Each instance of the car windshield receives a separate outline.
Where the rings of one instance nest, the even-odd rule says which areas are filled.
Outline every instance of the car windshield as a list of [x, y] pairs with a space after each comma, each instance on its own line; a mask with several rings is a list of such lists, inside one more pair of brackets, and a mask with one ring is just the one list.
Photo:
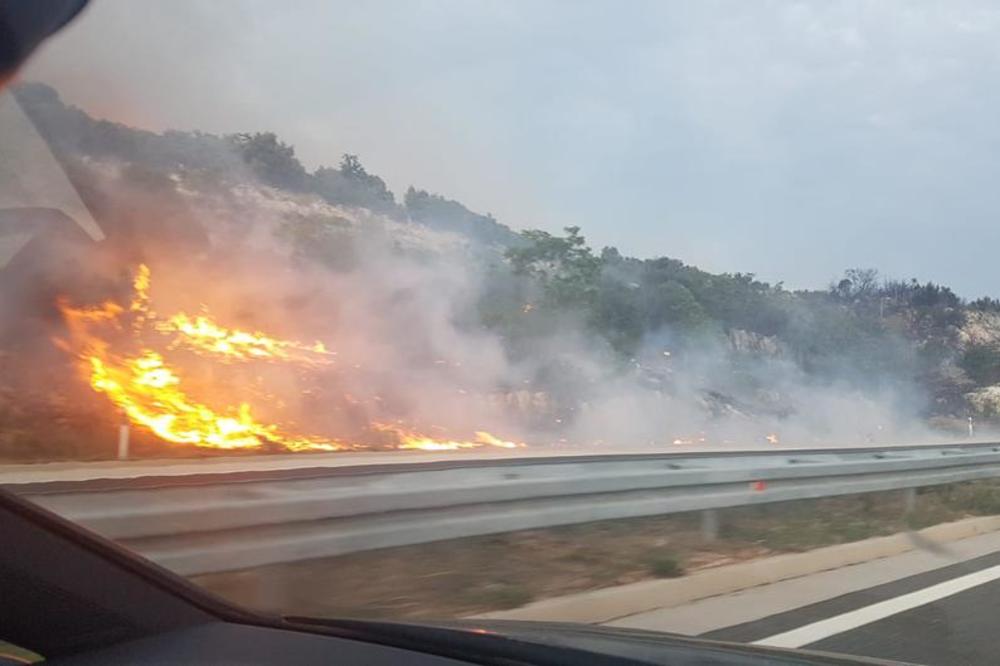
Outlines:
[[0, 93], [0, 485], [103, 535], [241, 606], [285, 616], [406, 620], [506, 619], [571, 622], [936, 664], [1000, 664], [1000, 645], [991, 639], [1000, 589], [1000, 275], [996, 255], [1000, 189], [986, 181], [1000, 170], [1000, 12], [990, 3], [830, 2], [229, 2], [96, 0], [40, 48]]

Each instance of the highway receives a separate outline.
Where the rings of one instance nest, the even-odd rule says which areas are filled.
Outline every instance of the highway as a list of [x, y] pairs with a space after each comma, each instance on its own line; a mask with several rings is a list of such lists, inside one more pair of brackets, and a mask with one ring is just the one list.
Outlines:
[[606, 623], [613, 626], [677, 632], [722, 640], [868, 656], [934, 666], [994, 666], [1000, 662], [1000, 533], [993, 532], [935, 549], [913, 552], [697, 601], [683, 606], [640, 613]]
[[31, 498], [55, 512], [123, 544], [184, 575], [233, 570], [462, 537], [623, 518], [700, 511], [706, 535], [714, 531], [714, 511], [719, 508], [903, 489], [915, 496], [916, 487], [1000, 477], [1000, 442], [937, 445], [800, 450], [777, 448], [760, 451], [649, 451], [605, 453], [535, 449], [473, 451], [460, 456], [412, 452], [253, 457], [175, 461], [148, 461], [0, 467], [0, 485]]
[[[1000, 442], [949, 445], [805, 450], [652, 451], [646, 448], [615, 451], [537, 449], [299, 455], [0, 466], [0, 483], [135, 549], [183, 574], [226, 570], [469, 535], [637, 515], [647, 515], [907, 487], [1000, 476]], [[840, 652], [924, 664], [1000, 664], [1000, 531], [942, 544], [924, 544], [916, 550], [691, 602], [615, 617], [603, 623], [784, 647]]]

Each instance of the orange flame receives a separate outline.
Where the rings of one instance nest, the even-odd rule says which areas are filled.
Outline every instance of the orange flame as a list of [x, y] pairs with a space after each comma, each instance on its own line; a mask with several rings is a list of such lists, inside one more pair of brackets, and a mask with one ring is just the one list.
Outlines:
[[260, 332], [250, 332], [218, 326], [207, 316], [203, 315], [193, 318], [184, 313], [177, 313], [164, 322], [157, 322], [156, 330], [167, 333], [176, 333], [173, 346], [186, 346], [195, 351], [217, 355], [226, 361], [265, 360], [296, 361], [309, 365], [329, 364], [332, 354], [320, 341], [308, 346], [298, 342], [277, 339]]
[[[319, 342], [310, 345], [271, 337], [261, 332], [250, 332], [218, 326], [207, 314], [193, 318], [183, 313], [160, 320], [149, 306], [150, 270], [141, 264], [133, 281], [134, 294], [127, 310], [111, 301], [89, 308], [72, 307], [64, 298], [57, 302], [67, 324], [71, 340], [58, 342], [60, 347], [76, 354], [89, 384], [94, 390], [105, 395], [132, 423], [147, 429], [165, 441], [221, 449], [252, 449], [271, 443], [293, 451], [317, 450], [330, 451], [363, 448], [334, 438], [288, 433], [278, 425], [261, 422], [255, 418], [250, 405], [244, 402], [220, 410], [189, 397], [182, 386], [182, 378], [168, 364], [161, 353], [146, 347], [134, 354], [124, 355], [112, 351], [110, 342], [96, 333], [102, 326], [121, 332], [123, 317], [130, 317], [132, 334], [138, 339], [148, 329], [174, 336], [168, 348], [182, 347], [229, 362], [268, 361], [303, 364], [313, 366], [329, 364], [334, 353]], [[473, 439], [467, 441], [429, 438], [405, 427], [374, 424], [373, 429], [396, 434], [396, 448], [440, 451], [489, 446], [512, 448], [523, 445], [501, 439], [486, 432], [476, 432]]]
[[290, 450], [339, 450], [347, 447], [337, 442], [305, 437], [293, 437], [281, 433], [276, 426], [261, 424], [253, 419], [249, 404], [241, 403], [231, 415], [221, 415], [205, 405], [191, 400], [180, 387], [180, 380], [158, 353], [147, 350], [137, 357], [126, 358], [120, 363], [112, 364], [96, 355], [89, 356], [92, 371], [89, 384], [97, 391], [103, 393], [135, 423], [146, 427], [167, 441], [224, 449], [256, 448], [266, 441], [279, 444]]
[[400, 426], [375, 423], [371, 427], [377, 431], [394, 433], [399, 441], [397, 448], [402, 449], [415, 449], [431, 451], [440, 451], [476, 448], [486, 445], [504, 448], [517, 448], [524, 445], [520, 443], [503, 440], [485, 431], [476, 431], [474, 439], [466, 441], [460, 440], [447, 440], [435, 439], [412, 431]]

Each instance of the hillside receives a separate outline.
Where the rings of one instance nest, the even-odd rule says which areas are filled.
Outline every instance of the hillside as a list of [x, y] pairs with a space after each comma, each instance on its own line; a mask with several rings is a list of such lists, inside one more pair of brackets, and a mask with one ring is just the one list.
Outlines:
[[[985, 426], [1000, 416], [1000, 301], [988, 298], [966, 303], [945, 286], [912, 279], [884, 279], [873, 269], [850, 269], [820, 290], [792, 291], [744, 273], [711, 274], [672, 258], [638, 259], [621, 255], [615, 248], [591, 249], [580, 229], [572, 226], [559, 234], [537, 230], [515, 232], [489, 215], [474, 213], [458, 202], [411, 185], [401, 200], [354, 155], [344, 155], [338, 166], [306, 170], [291, 147], [271, 133], [216, 135], [194, 132], [153, 133], [94, 118], [62, 101], [54, 89], [34, 83], [21, 85], [15, 93], [108, 233], [148, 252], [164, 246], [198, 255], [231, 245], [251, 227], [286, 252], [296, 269], [368, 278], [398, 262], [424, 268], [452, 264], [467, 272], [456, 281], [476, 290], [447, 302], [442, 319], [462, 334], [491, 336], [503, 353], [503, 368], [477, 389], [490, 401], [503, 403], [520, 428], [554, 438], [600, 440], [620, 427], [624, 414], [666, 410], [679, 435], [705, 431], [710, 423], [731, 423], [718, 437], [753, 423], [769, 429], [782, 424], [799, 437], [837, 436], [833, 423], [857, 417], [865, 423], [847, 436], [875, 438], [909, 419], [963, 432], [969, 415]], [[650, 439], [664, 428], [659, 420], [633, 436]], [[628, 409], [611, 408], [623, 395], [631, 401]], [[6, 387], [8, 411], [17, 392]]]

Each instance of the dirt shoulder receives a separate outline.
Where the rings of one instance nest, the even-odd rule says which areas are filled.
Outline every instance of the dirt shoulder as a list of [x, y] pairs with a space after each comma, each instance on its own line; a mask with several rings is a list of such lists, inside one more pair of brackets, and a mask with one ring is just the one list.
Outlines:
[[266, 611], [300, 615], [413, 619], [454, 617], [512, 608], [537, 600], [657, 578], [676, 576], [780, 553], [797, 552], [891, 534], [973, 516], [1000, 514], [1000, 481], [979, 481], [921, 490], [914, 512], [907, 514], [903, 493], [879, 493], [721, 510], [719, 539], [704, 538], [697, 513], [608, 521], [439, 542], [192, 577], [194, 582], [238, 603]]

